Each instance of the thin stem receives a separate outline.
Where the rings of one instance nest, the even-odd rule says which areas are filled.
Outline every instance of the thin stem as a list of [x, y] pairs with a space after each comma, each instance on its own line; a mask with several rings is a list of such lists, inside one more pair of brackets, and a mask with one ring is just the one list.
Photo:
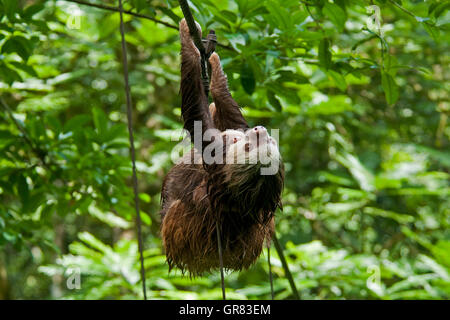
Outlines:
[[140, 254], [141, 276], [144, 296], [144, 300], [147, 300], [146, 287], [146, 282], [143, 253], [143, 245], [141, 227], [141, 219], [139, 207], [138, 186], [135, 159], [135, 151], [132, 124], [132, 107], [130, 89], [129, 84], [127, 54], [126, 47], [124, 26], [122, 0], [119, 0], [120, 26], [121, 39], [123, 63], [124, 78], [126, 98], [128, 127], [130, 146], [130, 150], [132, 165], [132, 179], [134, 195], [134, 201], [137, 221], [138, 245]]
[[428, 25], [429, 26], [434, 27], [438, 29], [443, 30], [442, 26], [438, 26], [433, 24], [428, 21], [419, 21], [418, 18], [420, 19], [424, 19], [420, 17], [415, 15], [415, 14], [403, 7], [399, 4], [396, 2], [392, 0], [388, 0], [391, 4], [408, 15], [414, 18], [416, 21], [421, 22]]
[[389, 0], [389, 2], [402, 11], [416, 19], [417, 17], [416, 15], [411, 12], [394, 1], [393, 0]]
[[[179, 30], [178, 26], [173, 25], [164, 21], [154, 18], [148, 15], [133, 12], [130, 10], [123, 10], [122, 12], [126, 14], [134, 16], [140, 18], [150, 20], [156, 23], [161, 24], [172, 29]], [[80, 0], [63, 0], [65, 1], [75, 3], [82, 5], [93, 7], [100, 9], [116, 12], [119, 12], [119, 9], [115, 7], [101, 4], [91, 3], [86, 1]], [[222, 48], [232, 51], [236, 50], [232, 47], [224, 44], [218, 43], [216, 44]]]
[[224, 280], [224, 276], [223, 257], [222, 247], [221, 238], [220, 227], [218, 222], [216, 222], [216, 229], [218, 245], [219, 260], [220, 272], [221, 276], [221, 280], [222, 294], [223, 300], [226, 300], [225, 284]]
[[274, 293], [273, 280], [273, 276], [271, 268], [270, 250], [271, 243], [269, 239], [269, 242], [267, 248], [268, 259], [269, 277], [271, 293], [271, 299], [274, 300]]
[[274, 234], [273, 239], [273, 241], [279, 257], [281, 261], [286, 276], [289, 282], [293, 295], [296, 300], [300, 300], [300, 297], [298, 292], [294, 281], [288, 265], [284, 255], [283, 250], [277, 238], [276, 234]]
[[[144, 14], [136, 13], [129, 10], [122, 10], [123, 13], [135, 16], [141, 18], [153, 21], [160, 24], [164, 25], [170, 28], [178, 30], [178, 27], [169, 23], [163, 21]], [[78, 0], [65, 0], [63, 1], [71, 2], [79, 4], [93, 7], [105, 10], [117, 12], [121, 12], [118, 8], [111, 6], [101, 4], [91, 3], [86, 1]]]

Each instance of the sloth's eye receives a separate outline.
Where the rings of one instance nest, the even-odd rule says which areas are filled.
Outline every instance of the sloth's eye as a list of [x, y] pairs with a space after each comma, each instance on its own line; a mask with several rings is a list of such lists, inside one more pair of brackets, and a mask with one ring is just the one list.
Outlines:
[[233, 138], [233, 143], [236, 143], [239, 139], [236, 137]]

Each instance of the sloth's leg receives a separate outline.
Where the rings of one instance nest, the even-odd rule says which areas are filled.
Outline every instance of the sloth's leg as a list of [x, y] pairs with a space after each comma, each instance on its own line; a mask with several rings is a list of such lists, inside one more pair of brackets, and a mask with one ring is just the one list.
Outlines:
[[[189, 131], [192, 140], [194, 136], [194, 121], [202, 121], [202, 134], [208, 129], [214, 127], [213, 122], [209, 113], [208, 105], [208, 101], [204, 91], [204, 88], [201, 77], [201, 63], [200, 54], [191, 37], [188, 26], [184, 18], [180, 23], [181, 57], [181, 84], [180, 88], [182, 99], [181, 111], [184, 122], [184, 128]], [[201, 30], [199, 25], [197, 24], [198, 31], [201, 36]], [[202, 150], [204, 145], [202, 144]]]
[[[182, 61], [190, 62], [198, 64], [200, 67], [200, 52], [196, 47], [192, 39], [189, 28], [185, 19], [180, 20], [179, 28], [181, 44], [182, 48], [181, 49]], [[200, 25], [196, 22], [197, 30], [201, 39], [201, 29]], [[195, 69], [191, 71], [196, 71]]]
[[[210, 87], [215, 107], [214, 123], [217, 128], [222, 131], [229, 129], [247, 129], [248, 125], [242, 114], [238, 105], [231, 95], [228, 88], [227, 78], [222, 69], [219, 57], [216, 53], [213, 53], [209, 59], [211, 67], [211, 78]], [[211, 105], [210, 110], [211, 112]]]
[[209, 105], [209, 109], [212, 119], [216, 126], [217, 119], [216, 121], [216, 109], [215, 104], [214, 102]]

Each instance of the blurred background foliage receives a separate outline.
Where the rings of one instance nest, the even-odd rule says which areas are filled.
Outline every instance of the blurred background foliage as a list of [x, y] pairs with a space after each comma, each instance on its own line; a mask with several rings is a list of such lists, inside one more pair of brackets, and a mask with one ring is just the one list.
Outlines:
[[[302, 299], [450, 299], [450, 285], [449, 86], [449, 1], [387, 0], [267, 0], [206, 1], [192, 0], [189, 5], [204, 30], [215, 29], [220, 44], [217, 48], [233, 94], [251, 125], [259, 124], [280, 130], [280, 148], [287, 169], [282, 211], [277, 213], [277, 232]], [[86, 2], [117, 9], [117, 1], [64, 1], [0, 0], [0, 299], [142, 299], [134, 218], [118, 13], [79, 3]], [[162, 179], [172, 165], [171, 152], [178, 142], [170, 138], [180, 136], [179, 55], [180, 47], [177, 26], [182, 14], [176, 0], [127, 0], [124, 9], [142, 16], [125, 15], [140, 195], [145, 247], [145, 261], [149, 297], [160, 299], [212, 299], [221, 297], [219, 274], [192, 279], [175, 270], [169, 273], [159, 236], [159, 204]], [[248, 271], [226, 275], [228, 297], [239, 299], [270, 299], [266, 251]], [[276, 299], [289, 299], [293, 296], [276, 251], [271, 249]], [[80, 273], [80, 289], [67, 287], [72, 275]]]

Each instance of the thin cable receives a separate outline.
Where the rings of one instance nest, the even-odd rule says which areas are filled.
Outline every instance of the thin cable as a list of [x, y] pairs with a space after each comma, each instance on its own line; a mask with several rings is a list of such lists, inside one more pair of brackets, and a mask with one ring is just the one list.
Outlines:
[[274, 300], [274, 293], [273, 280], [273, 276], [271, 268], [270, 251], [270, 247], [271, 243], [269, 239], [269, 243], [267, 247], [268, 260], [269, 276], [270, 285], [271, 293], [271, 299]]
[[219, 260], [220, 272], [221, 276], [222, 296], [223, 300], [226, 300], [225, 284], [224, 277], [223, 258], [222, 248], [221, 237], [220, 229], [219, 224], [220, 223], [216, 222], [216, 229], [218, 245]]
[[134, 195], [134, 200], [137, 222], [138, 242], [139, 254], [140, 252], [141, 277], [143, 290], [144, 300], [147, 300], [144, 262], [143, 253], [143, 245], [141, 227], [141, 219], [139, 207], [138, 187], [138, 183], [136, 171], [134, 139], [133, 135], [132, 120], [132, 107], [130, 90], [128, 76], [128, 67], [126, 46], [123, 16], [122, 0], [119, 0], [120, 25], [121, 41], [122, 47], [123, 65], [125, 88], [126, 95], [127, 113], [128, 127], [130, 146], [130, 150], [132, 165], [132, 179]]

